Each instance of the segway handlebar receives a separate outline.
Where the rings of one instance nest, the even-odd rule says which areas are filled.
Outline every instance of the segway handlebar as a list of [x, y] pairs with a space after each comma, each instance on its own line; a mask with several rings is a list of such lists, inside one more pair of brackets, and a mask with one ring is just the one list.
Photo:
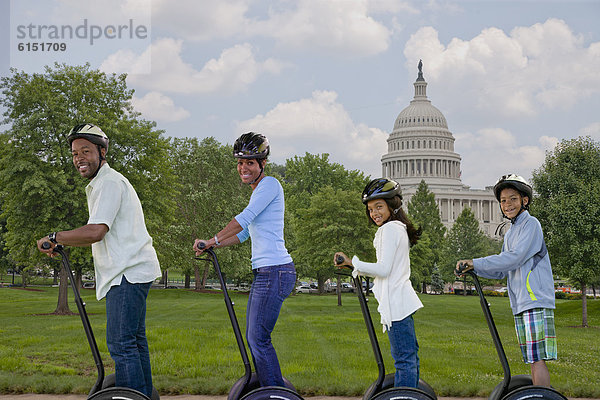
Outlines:
[[502, 389], [501, 393], [506, 393], [510, 384], [511, 374], [507, 358], [499, 335], [491, 313], [489, 305], [483, 293], [482, 287], [476, 274], [473, 269], [465, 270], [468, 266], [466, 263], [460, 263], [458, 267], [457, 274], [458, 276], [468, 274], [472, 279], [480, 299], [480, 304], [492, 338], [500, 362], [503, 370], [504, 376], [502, 384]]
[[[81, 297], [67, 256], [65, 253], [63, 245], [57, 244], [52, 251], [61, 255], [62, 259], [62, 267], [67, 272], [67, 276], [71, 284], [74, 295], [74, 300], [78, 310], [83, 326], [96, 366], [98, 374], [96, 382], [93, 386], [89, 393], [90, 396], [95, 393], [101, 390], [105, 375], [104, 367], [96, 341], [89, 320], [87, 313], [85, 309], [85, 304]], [[47, 250], [51, 248], [51, 242], [43, 242], [41, 246], [43, 250]]]
[[251, 370], [250, 360], [247, 353], [244, 342], [234, 308], [234, 304], [229, 295], [227, 288], [227, 286], [216, 255], [212, 247], [207, 247], [205, 242], [199, 242], [197, 246], [196, 246], [198, 250], [206, 251], [210, 255], [208, 259], [199, 257], [195, 257], [195, 259], [207, 261], [212, 263], [219, 280], [229, 318], [232, 326], [245, 370], [245, 381], [244, 385], [247, 385], [251, 378], [252, 371]]

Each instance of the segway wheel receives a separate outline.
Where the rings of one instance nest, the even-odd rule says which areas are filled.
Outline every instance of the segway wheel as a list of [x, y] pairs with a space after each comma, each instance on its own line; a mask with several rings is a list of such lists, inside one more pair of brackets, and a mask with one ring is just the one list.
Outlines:
[[148, 400], [148, 397], [141, 393], [133, 389], [117, 387], [107, 388], [99, 391], [88, 397], [88, 400]]
[[[114, 373], [106, 376], [105, 377], [102, 383], [102, 389], [113, 388], [115, 387], [116, 377]], [[151, 398], [151, 400], [160, 400], [160, 396], [156, 388], [153, 385], [153, 390]], [[147, 396], [144, 397], [147, 399]]]
[[371, 400], [400, 400], [398, 399], [407, 400], [434, 400], [436, 399], [435, 395], [434, 397], [422, 390], [416, 388], [402, 387], [395, 387], [383, 391], [375, 395]]
[[265, 387], [261, 387], [250, 392], [239, 400], [304, 400], [299, 394], [292, 390], [284, 387], [272, 386]]
[[[373, 383], [365, 392], [363, 396], [363, 400], [369, 400], [373, 399], [380, 394], [390, 390], [399, 389], [394, 386], [395, 375], [396, 374], [392, 373], [385, 376], [381, 386], [380, 392], [377, 394], [375, 393], [376, 389], [376, 382]], [[432, 387], [426, 382], [422, 379], [419, 379], [418, 385], [418, 389], [423, 392], [427, 394], [429, 399], [437, 400], [437, 397]], [[412, 388], [405, 388], [409, 390], [415, 390]]]
[[529, 386], [520, 388], [508, 393], [502, 400], [521, 400], [532, 399], [555, 400], [567, 400], [567, 398], [557, 391], [551, 388], [536, 386]]
[[[232, 387], [228, 395], [228, 400], [238, 400], [243, 398], [251, 392], [261, 388], [259, 380], [256, 372], [252, 372], [249, 382], [245, 384], [245, 376], [241, 377]], [[293, 385], [287, 378], [283, 377], [284, 385], [284, 389], [288, 389], [295, 393], [296, 393], [296, 389]]]

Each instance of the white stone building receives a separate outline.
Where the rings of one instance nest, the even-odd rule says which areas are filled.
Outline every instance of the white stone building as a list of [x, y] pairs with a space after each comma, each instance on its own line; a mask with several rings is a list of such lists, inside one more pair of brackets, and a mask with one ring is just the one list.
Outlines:
[[448, 127], [445, 117], [428, 99], [426, 93], [427, 82], [423, 78], [422, 65], [420, 61], [418, 77], [414, 84], [415, 92], [414, 98], [406, 108], [402, 110], [396, 119], [393, 130], [388, 137], [388, 152], [382, 156], [382, 176], [398, 181], [401, 185], [405, 206], [415, 192], [422, 179], [426, 182], [430, 191], [434, 193], [443, 224], [450, 229], [464, 207], [470, 207], [479, 221], [480, 227], [489, 237], [496, 237], [496, 227], [504, 221], [491, 187], [483, 189], [472, 189], [461, 182], [461, 156], [454, 152], [454, 138]]

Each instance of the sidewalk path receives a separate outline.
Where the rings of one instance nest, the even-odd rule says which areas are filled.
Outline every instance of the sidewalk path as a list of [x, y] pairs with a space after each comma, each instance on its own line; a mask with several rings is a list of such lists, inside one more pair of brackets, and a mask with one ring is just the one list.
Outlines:
[[[20, 395], [0, 395], [0, 400], [84, 400], [88, 397], [85, 395], [63, 395], [41, 394], [24, 394]], [[161, 396], [161, 400], [226, 400], [227, 396], [188, 395], [182, 395], [172, 396], [167, 395]], [[361, 400], [361, 397], [344, 397], [322, 396], [316, 396], [314, 397], [306, 397], [305, 400]], [[438, 400], [488, 400], [485, 398], [459, 398], [439, 397]], [[575, 400], [594, 400], [592, 399], [572, 399]]]
[[[85, 395], [63, 395], [41, 394], [24, 394], [20, 395], [0, 395], [0, 400], [86, 400], [87, 396]], [[161, 396], [161, 400], [227, 400], [226, 396], [191, 395], [180, 395], [172, 396], [167, 395]], [[314, 397], [306, 397], [305, 400], [361, 400], [361, 397], [345, 397], [323, 396], [316, 396]], [[439, 397], [438, 400], [487, 400], [487, 398], [480, 397], [474, 398], [463, 398]], [[570, 400], [600, 400], [600, 399], [574, 398]]]
[[[87, 396], [78, 394], [11, 394], [1, 395], [0, 393], [0, 400], [86, 400]], [[187, 395], [174, 396], [160, 396], [160, 400], [227, 400], [227, 396], [215, 396], [193, 395]], [[305, 400], [362, 400], [362, 397], [346, 397], [324, 396], [316, 396], [314, 397], [305, 397]], [[487, 397], [438, 397], [438, 400], [487, 400]], [[572, 400], [600, 400], [600, 399], [574, 398]]]

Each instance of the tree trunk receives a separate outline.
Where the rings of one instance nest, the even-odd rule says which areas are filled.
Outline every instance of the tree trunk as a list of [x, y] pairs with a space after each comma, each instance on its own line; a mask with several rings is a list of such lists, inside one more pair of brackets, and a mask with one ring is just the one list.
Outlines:
[[78, 288], [82, 288], [82, 276], [81, 269], [76, 269], [75, 272], [75, 281]]
[[194, 268], [194, 281], [195, 279], [194, 286], [194, 290], [199, 290], [200, 288], [201, 282], [200, 271], [198, 266], [196, 265]]
[[588, 327], [587, 312], [587, 302], [586, 287], [585, 283], [581, 283], [582, 301], [582, 327]]
[[338, 306], [342, 306], [341, 287], [341, 276], [339, 275], [337, 275], [337, 285], [336, 289], [338, 300]]
[[322, 277], [318, 277], [318, 293], [321, 294], [325, 292], [324, 287], [325, 283], [325, 279]]
[[185, 289], [189, 289], [190, 287], [190, 275], [191, 274], [187, 273], [185, 275], [185, 280], [184, 287]]
[[60, 277], [59, 284], [59, 294], [58, 299], [57, 306], [54, 312], [54, 314], [62, 315], [71, 314], [68, 303], [68, 274], [65, 268], [60, 268], [59, 277]]
[[422, 283], [422, 292], [423, 294], [427, 294], [427, 286], [425, 281], [423, 282]]
[[463, 279], [463, 296], [466, 296], [467, 294], [467, 284], [466, 275]]
[[58, 278], [60, 273], [60, 269], [54, 268], [53, 281], [53, 285], [58, 285], [59, 283]]
[[209, 271], [209, 266], [207, 265], [204, 270], [203, 273], [201, 284], [201, 287], [204, 288], [205, 288], [208, 275]]
[[26, 288], [28, 284], [28, 271], [24, 268], [26, 267], [22, 267], [20, 268], [21, 274], [21, 286], [24, 288]]

